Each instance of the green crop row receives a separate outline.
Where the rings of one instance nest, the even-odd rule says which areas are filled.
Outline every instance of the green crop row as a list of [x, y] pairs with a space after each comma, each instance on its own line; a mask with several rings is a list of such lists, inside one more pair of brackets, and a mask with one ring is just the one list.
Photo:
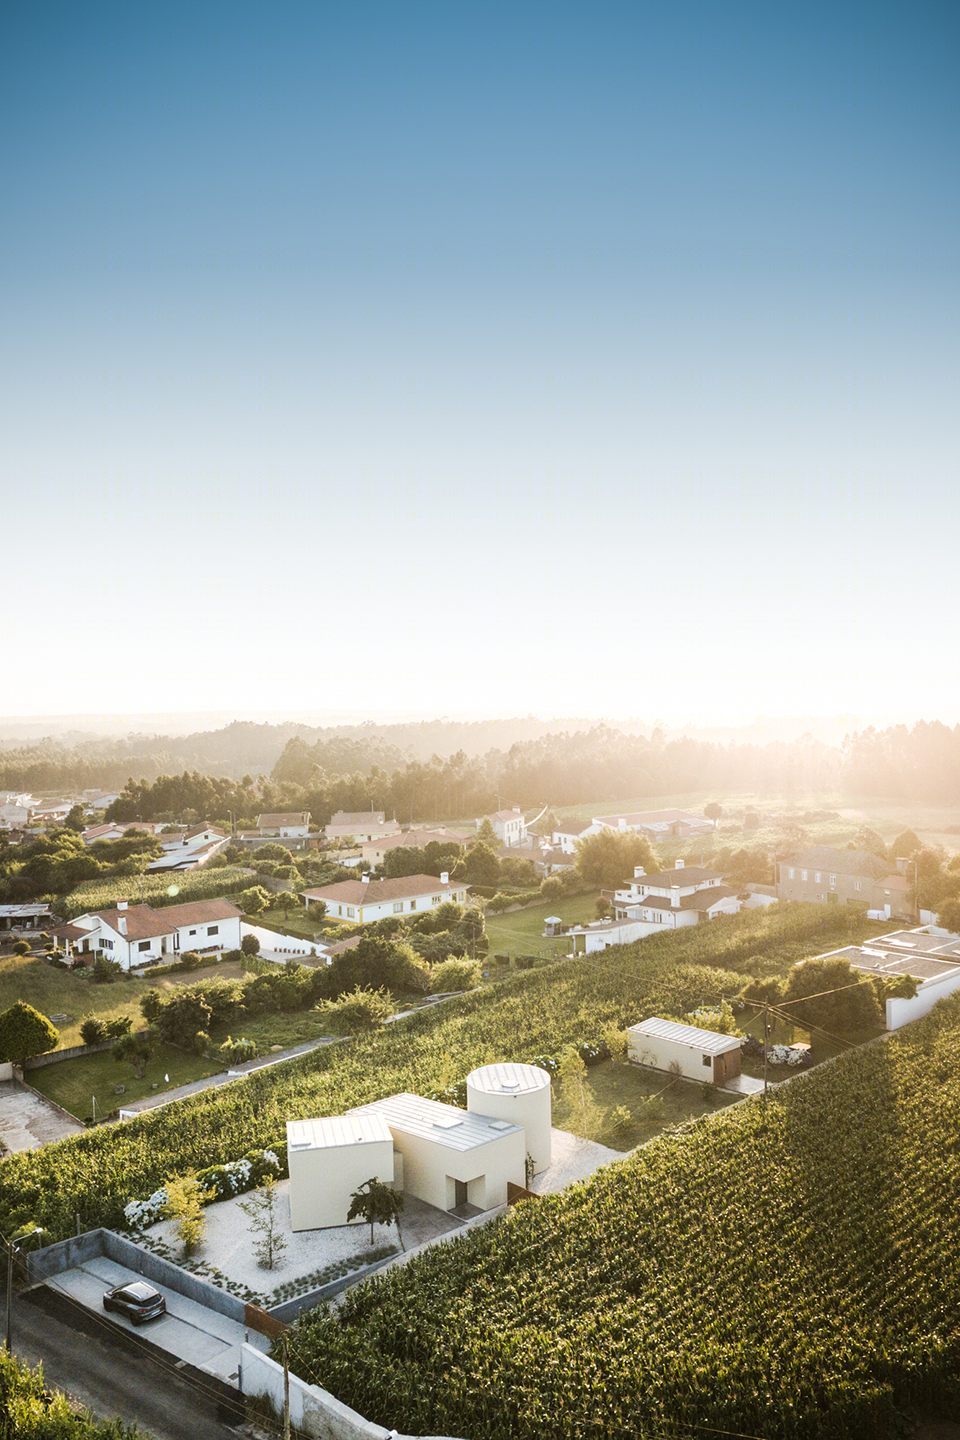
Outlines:
[[57, 910], [68, 919], [87, 912], [112, 907], [118, 900], [127, 899], [134, 903], [144, 902], [155, 907], [172, 904], [179, 904], [235, 894], [254, 882], [250, 872], [240, 867], [225, 867], [209, 870], [201, 868], [182, 873], [147, 874], [143, 877], [111, 878], [84, 882], [58, 903]]
[[666, 1136], [559, 1195], [524, 1203], [504, 1217], [350, 1292], [334, 1314], [322, 1308], [300, 1319], [294, 1367], [373, 1420], [412, 1433], [467, 1435], [473, 1440], [683, 1436], [709, 1430], [784, 1440], [844, 1440], [853, 1435], [900, 1436], [908, 1406], [934, 1403], [960, 1414], [960, 1253], [955, 1226], [960, 1183], [960, 995], [896, 1037], [852, 1052], [775, 1092]]

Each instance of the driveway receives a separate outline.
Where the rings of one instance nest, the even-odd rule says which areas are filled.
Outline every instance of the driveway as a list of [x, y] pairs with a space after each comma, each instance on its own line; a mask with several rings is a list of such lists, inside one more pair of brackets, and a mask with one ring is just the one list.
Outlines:
[[41, 1147], [46, 1144], [84, 1131], [85, 1127], [78, 1121], [69, 1118], [42, 1098], [21, 1087], [13, 1081], [0, 1082], [0, 1139], [9, 1151], [22, 1151]]
[[137, 1274], [105, 1256], [98, 1256], [45, 1282], [48, 1287], [81, 1305], [108, 1326], [112, 1326], [149, 1342], [177, 1360], [236, 1386], [241, 1345], [245, 1339], [265, 1353], [271, 1348], [268, 1339], [254, 1331], [246, 1331], [242, 1324], [176, 1292], [161, 1286], [167, 1302], [167, 1314], [140, 1327], [122, 1315], [104, 1313], [102, 1299], [105, 1289], [140, 1278]]

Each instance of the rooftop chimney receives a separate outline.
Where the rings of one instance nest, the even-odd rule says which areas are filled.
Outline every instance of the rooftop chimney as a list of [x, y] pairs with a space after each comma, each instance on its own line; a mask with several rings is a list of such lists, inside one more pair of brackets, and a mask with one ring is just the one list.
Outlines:
[[126, 936], [127, 934], [127, 920], [125, 915], [119, 915], [117, 925], [118, 930], [121, 935]]
[[619, 817], [618, 822], [618, 829], [622, 831], [626, 829], [626, 819], [623, 817]]
[[683, 869], [685, 863], [683, 859], [677, 859], [675, 863], [675, 869]]
[[634, 866], [634, 878], [637, 879], [643, 877], [645, 874], [645, 870], [643, 866]]
[[441, 872], [440, 877], [440, 881], [442, 885], [447, 885], [449, 882], [449, 872]]
[[370, 883], [371, 876], [369, 872], [362, 874], [361, 878], [363, 883]]

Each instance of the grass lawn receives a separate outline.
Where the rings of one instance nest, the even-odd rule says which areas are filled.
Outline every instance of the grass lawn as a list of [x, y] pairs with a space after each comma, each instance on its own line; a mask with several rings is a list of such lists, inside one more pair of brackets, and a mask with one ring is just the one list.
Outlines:
[[[585, 1071], [585, 1090], [587, 1098], [587, 1138], [621, 1151], [627, 1151], [654, 1137], [666, 1128], [724, 1108], [739, 1098], [721, 1091], [691, 1081], [679, 1080], [630, 1064], [607, 1061]], [[584, 1127], [579, 1100], [570, 1101], [561, 1088], [555, 1089], [553, 1124], [558, 1128], [582, 1135]], [[611, 1115], [620, 1106], [630, 1111], [630, 1120], [615, 1128]]]
[[594, 907], [597, 895], [591, 892], [538, 904], [514, 913], [495, 915], [487, 911], [485, 917], [491, 963], [493, 954], [534, 954], [549, 958], [566, 953], [570, 947], [569, 939], [548, 940], [543, 938], [544, 922], [547, 916], [558, 915], [566, 925], [595, 919]]
[[[135, 1079], [132, 1064], [115, 1061], [109, 1051], [67, 1060], [28, 1072], [27, 1079], [31, 1085], [81, 1120], [92, 1116], [95, 1096], [97, 1116], [111, 1112], [126, 1104], [154, 1093], [154, 1085], [161, 1091], [199, 1079], [226, 1068], [219, 1056], [203, 1057], [191, 1055], [164, 1044], [147, 1065], [143, 1079]], [[125, 1087], [124, 1094], [116, 1095], [115, 1089], [119, 1084]]]
[[288, 913], [279, 908], [273, 907], [256, 916], [243, 916], [246, 923], [282, 934], [289, 934], [312, 941], [318, 939], [328, 942], [338, 934], [340, 928], [333, 922], [324, 922], [302, 908], [291, 907]]
[[91, 1015], [106, 1020], [129, 1015], [136, 1029], [141, 1027], [140, 997], [153, 987], [163, 991], [215, 975], [235, 978], [240, 972], [236, 966], [205, 966], [188, 974], [138, 978], [123, 978], [107, 984], [95, 984], [77, 972], [62, 970], [36, 957], [11, 957], [0, 960], [0, 1012], [21, 999], [47, 1016], [64, 1015], [70, 1017], [64, 1021], [52, 1020], [60, 1032], [60, 1049], [82, 1044], [79, 1026]]

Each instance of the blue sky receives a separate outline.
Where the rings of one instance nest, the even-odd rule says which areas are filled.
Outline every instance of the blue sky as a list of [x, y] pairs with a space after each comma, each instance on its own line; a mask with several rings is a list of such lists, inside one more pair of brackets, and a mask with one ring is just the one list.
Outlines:
[[339, 714], [584, 713], [725, 722], [750, 715], [850, 711], [873, 719], [960, 718], [956, 677], [958, 378], [957, 12], [951, 5], [699, 3], [641, 4], [52, 4], [12, 7], [3, 45], [3, 414], [6, 538], [29, 580], [4, 604], [16, 645], [45, 664], [0, 705], [3, 712], [326, 709]]

